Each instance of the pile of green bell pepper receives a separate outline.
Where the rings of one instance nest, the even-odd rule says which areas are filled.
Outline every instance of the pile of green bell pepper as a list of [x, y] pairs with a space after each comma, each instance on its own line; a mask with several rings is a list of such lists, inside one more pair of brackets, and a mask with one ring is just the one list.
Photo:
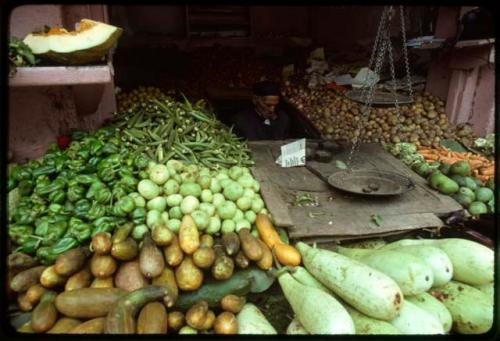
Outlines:
[[9, 214], [8, 236], [20, 252], [34, 254], [44, 264], [52, 264], [58, 255], [83, 243], [88, 242], [93, 235], [99, 232], [113, 232], [116, 226], [132, 221], [137, 224], [144, 223], [146, 213], [144, 208], [136, 208], [134, 200], [127, 195], [134, 192], [140, 179], [139, 175], [148, 166], [149, 160], [145, 155], [129, 151], [121, 143], [119, 132], [113, 126], [100, 129], [92, 134], [76, 131], [71, 134], [73, 141], [65, 150], [61, 150], [56, 143], [50, 143], [44, 157], [37, 160], [31, 160], [24, 164], [10, 164], [8, 170], [8, 191], [16, 190], [20, 198]]

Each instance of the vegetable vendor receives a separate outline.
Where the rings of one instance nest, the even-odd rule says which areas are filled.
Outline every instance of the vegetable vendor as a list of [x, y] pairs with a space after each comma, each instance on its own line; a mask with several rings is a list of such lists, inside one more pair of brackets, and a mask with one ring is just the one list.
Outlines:
[[290, 120], [287, 114], [283, 110], [279, 109], [280, 95], [280, 89], [278, 84], [268, 81], [264, 81], [255, 84], [253, 88], [252, 108], [239, 113], [233, 118], [232, 122], [234, 126], [236, 134], [249, 140], [281, 140], [289, 138], [290, 128]]

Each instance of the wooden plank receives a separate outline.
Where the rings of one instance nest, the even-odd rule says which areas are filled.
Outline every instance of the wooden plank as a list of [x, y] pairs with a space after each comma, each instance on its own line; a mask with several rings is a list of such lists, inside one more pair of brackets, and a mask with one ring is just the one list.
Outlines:
[[276, 226], [283, 227], [288, 227], [293, 226], [293, 222], [288, 209], [286, 202], [283, 201], [277, 187], [269, 182], [261, 182], [261, 194], [264, 200], [269, 211], [272, 212], [272, 217], [274, 222]]

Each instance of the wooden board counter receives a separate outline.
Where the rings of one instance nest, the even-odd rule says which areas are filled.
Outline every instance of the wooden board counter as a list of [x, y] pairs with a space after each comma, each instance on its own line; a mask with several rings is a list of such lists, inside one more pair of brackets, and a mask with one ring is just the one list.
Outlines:
[[[353, 195], [334, 189], [305, 167], [282, 168], [274, 162], [280, 154], [280, 147], [287, 141], [257, 141], [249, 143], [256, 164], [251, 170], [261, 184], [261, 192], [266, 204], [274, 219], [277, 226], [287, 227], [291, 238], [304, 240], [325, 242], [335, 240], [363, 238], [370, 236], [381, 236], [394, 234], [416, 229], [440, 227], [444, 225], [441, 219], [463, 209], [456, 201], [429, 188], [425, 180], [383, 149], [380, 144], [368, 144], [362, 145], [352, 165], [352, 169], [375, 169], [396, 172], [411, 178], [416, 186], [413, 190], [399, 196], [378, 198]], [[326, 177], [335, 170], [335, 160], [347, 161], [348, 149], [335, 154], [331, 163], [320, 163], [308, 160], [308, 165], [313, 167]], [[299, 207], [293, 205], [296, 195], [308, 193], [317, 198], [320, 206]], [[378, 226], [371, 217], [377, 214], [381, 219]]]

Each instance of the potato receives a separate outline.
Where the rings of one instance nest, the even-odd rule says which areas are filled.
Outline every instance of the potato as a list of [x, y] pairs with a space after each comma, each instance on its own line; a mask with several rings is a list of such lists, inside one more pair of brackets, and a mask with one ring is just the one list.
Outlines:
[[91, 254], [87, 247], [79, 247], [65, 252], [57, 257], [54, 267], [54, 271], [61, 276], [69, 276], [79, 271], [83, 266], [87, 258]]
[[50, 266], [44, 270], [40, 277], [40, 283], [46, 288], [52, 288], [61, 285], [65, 283], [67, 279], [67, 277], [59, 275], [55, 270], [55, 265], [51, 265], [53, 266]]
[[106, 232], [99, 232], [92, 237], [91, 246], [95, 254], [102, 255], [108, 254], [111, 250], [112, 245], [111, 240], [111, 234]]
[[65, 285], [65, 291], [68, 291], [82, 288], [89, 287], [92, 281], [93, 276], [90, 270], [89, 266], [85, 266], [84, 268], [75, 274], [68, 278]]
[[184, 325], [185, 321], [185, 317], [183, 313], [178, 311], [173, 311], [168, 314], [168, 319], [167, 317], [168, 323], [168, 328], [177, 331]]
[[100, 255], [94, 254], [90, 262], [90, 269], [95, 278], [107, 278], [113, 275], [117, 268], [117, 264], [114, 258], [109, 255]]
[[111, 248], [111, 254], [115, 259], [123, 261], [129, 261], [134, 259], [138, 256], [139, 251], [137, 243], [133, 238], [127, 237], [125, 240], [117, 243], [114, 243]]
[[166, 334], [168, 326], [167, 313], [164, 305], [158, 302], [149, 302], [142, 308], [138, 316], [137, 323], [137, 334]]
[[157, 277], [152, 280], [152, 285], [158, 286], [162, 286], [167, 288], [169, 292], [169, 295], [165, 297], [164, 301], [165, 305], [170, 308], [174, 305], [177, 299], [178, 295], [178, 288], [176, 280], [174, 271], [169, 267], [165, 267], [162, 273]]
[[183, 253], [181, 248], [180, 247], [177, 236], [174, 235], [174, 236], [170, 245], [163, 248], [165, 258], [167, 262], [167, 264], [171, 266], [171, 267], [175, 267], [179, 265], [182, 261], [184, 257], [184, 253]]
[[200, 301], [191, 307], [186, 313], [185, 317], [187, 325], [191, 327], [199, 330], [203, 328], [205, 321], [207, 318], [207, 314], [209, 310], [208, 307], [208, 303], [205, 301]]
[[139, 262], [136, 260], [121, 264], [117, 271], [114, 279], [115, 287], [120, 288], [128, 292], [131, 292], [140, 288], [146, 287], [149, 283], [145, 276], [141, 273], [139, 266]]
[[30, 288], [31, 286], [40, 282], [40, 277], [43, 272], [46, 268], [45, 266], [37, 266], [32, 268], [22, 271], [14, 276], [11, 281], [10, 284], [11, 289], [16, 292], [24, 292]]
[[231, 294], [229, 295], [224, 296], [220, 303], [223, 310], [226, 311], [236, 314], [240, 312], [246, 302], [246, 298]]
[[175, 275], [177, 282], [178, 286], [181, 290], [188, 291], [192, 291], [198, 289], [201, 285], [203, 281], [203, 273], [193, 262], [191, 257], [187, 255], [175, 271]]
[[165, 268], [165, 261], [164, 256], [159, 248], [155, 244], [147, 232], [143, 238], [143, 245], [139, 255], [139, 265], [141, 273], [147, 278], [153, 278], [159, 276]]
[[187, 254], [192, 254], [199, 248], [200, 242], [199, 236], [199, 232], [194, 221], [190, 215], [185, 215], [182, 220], [181, 225], [179, 232], [179, 243], [182, 250]]
[[234, 314], [230, 312], [222, 312], [222, 313], [218, 315], [215, 321], [214, 326], [214, 330], [216, 334], [237, 334], [238, 332], [238, 323], [236, 318]]
[[215, 253], [213, 249], [209, 247], [200, 247], [193, 255], [193, 261], [196, 266], [202, 269], [206, 269], [211, 267], [210, 266], [214, 263], [215, 257]]

